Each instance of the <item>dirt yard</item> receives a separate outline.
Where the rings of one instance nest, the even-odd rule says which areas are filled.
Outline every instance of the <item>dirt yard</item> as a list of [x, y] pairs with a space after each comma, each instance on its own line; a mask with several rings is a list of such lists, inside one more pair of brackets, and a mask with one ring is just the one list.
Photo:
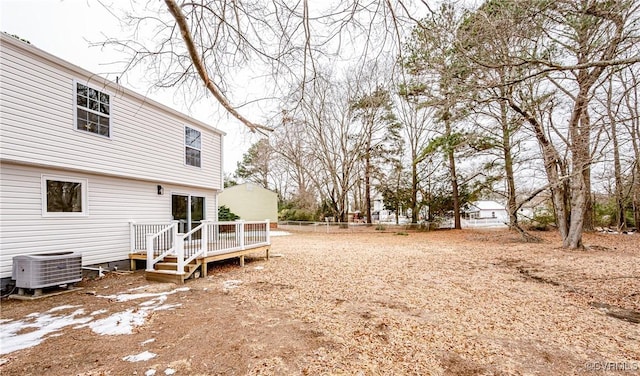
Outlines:
[[584, 242], [592, 248], [585, 251], [564, 251], [555, 233], [542, 233], [546, 241], [540, 244], [520, 243], [516, 234], [505, 231], [450, 231], [422, 233], [367, 232], [338, 234], [300, 233], [272, 238], [272, 258], [268, 262], [260, 254], [248, 259], [244, 269], [235, 261], [210, 265], [208, 277], [189, 281], [183, 286], [146, 282], [142, 271], [124, 275], [108, 274], [101, 279], [81, 282], [82, 290], [35, 301], [2, 300], [0, 327], [0, 375], [443, 375], [523, 375], [640, 374], [640, 235], [587, 234]]

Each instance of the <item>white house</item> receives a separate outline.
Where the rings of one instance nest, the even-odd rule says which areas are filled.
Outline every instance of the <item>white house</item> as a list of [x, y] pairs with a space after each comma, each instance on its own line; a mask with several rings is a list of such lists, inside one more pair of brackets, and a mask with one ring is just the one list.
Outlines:
[[508, 221], [509, 216], [506, 208], [502, 205], [494, 201], [486, 200], [479, 201], [470, 202], [465, 210], [466, 216], [470, 219], [494, 219], [504, 221]]
[[81, 252], [84, 266], [95, 265], [112, 266], [122, 260], [127, 260], [132, 249], [131, 222], [168, 223], [179, 220], [182, 233], [205, 219], [217, 219], [217, 194], [222, 188], [222, 150], [224, 133], [207, 124], [200, 122], [8, 35], [0, 33], [0, 274], [4, 287], [12, 275], [12, 258], [17, 255], [74, 251]]

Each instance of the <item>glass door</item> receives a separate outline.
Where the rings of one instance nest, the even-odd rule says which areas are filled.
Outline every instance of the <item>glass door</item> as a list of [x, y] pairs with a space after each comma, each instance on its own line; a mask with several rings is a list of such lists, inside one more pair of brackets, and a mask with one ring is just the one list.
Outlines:
[[203, 197], [188, 195], [172, 194], [172, 217], [174, 221], [178, 221], [178, 231], [181, 233], [186, 233], [201, 224], [201, 223], [205, 218], [205, 198]]

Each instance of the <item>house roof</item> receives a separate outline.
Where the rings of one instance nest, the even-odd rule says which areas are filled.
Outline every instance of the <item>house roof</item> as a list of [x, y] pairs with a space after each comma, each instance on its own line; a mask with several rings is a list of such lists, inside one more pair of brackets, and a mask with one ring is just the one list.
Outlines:
[[258, 190], [263, 191], [267, 191], [274, 194], [275, 195], [277, 195], [277, 193], [261, 186], [250, 182], [246, 183], [244, 183], [225, 188], [224, 189], [223, 191], [231, 191], [238, 190], [251, 191]]
[[480, 201], [475, 201], [469, 204], [471, 205], [471, 206], [476, 208], [479, 210], [505, 210], [504, 206], [494, 201], [488, 200], [478, 200]]

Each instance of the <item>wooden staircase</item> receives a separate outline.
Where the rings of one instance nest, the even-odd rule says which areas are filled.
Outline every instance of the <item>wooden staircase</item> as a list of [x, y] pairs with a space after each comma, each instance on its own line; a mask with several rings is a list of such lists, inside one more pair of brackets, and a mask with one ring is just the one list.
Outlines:
[[180, 271], [177, 270], [178, 265], [176, 256], [167, 256], [160, 262], [154, 263], [154, 271], [146, 271], [145, 276], [147, 280], [162, 282], [167, 282], [181, 284], [186, 280], [190, 278], [199, 278], [201, 275], [201, 267], [205, 267], [201, 259], [194, 260], [184, 266], [184, 270]]

